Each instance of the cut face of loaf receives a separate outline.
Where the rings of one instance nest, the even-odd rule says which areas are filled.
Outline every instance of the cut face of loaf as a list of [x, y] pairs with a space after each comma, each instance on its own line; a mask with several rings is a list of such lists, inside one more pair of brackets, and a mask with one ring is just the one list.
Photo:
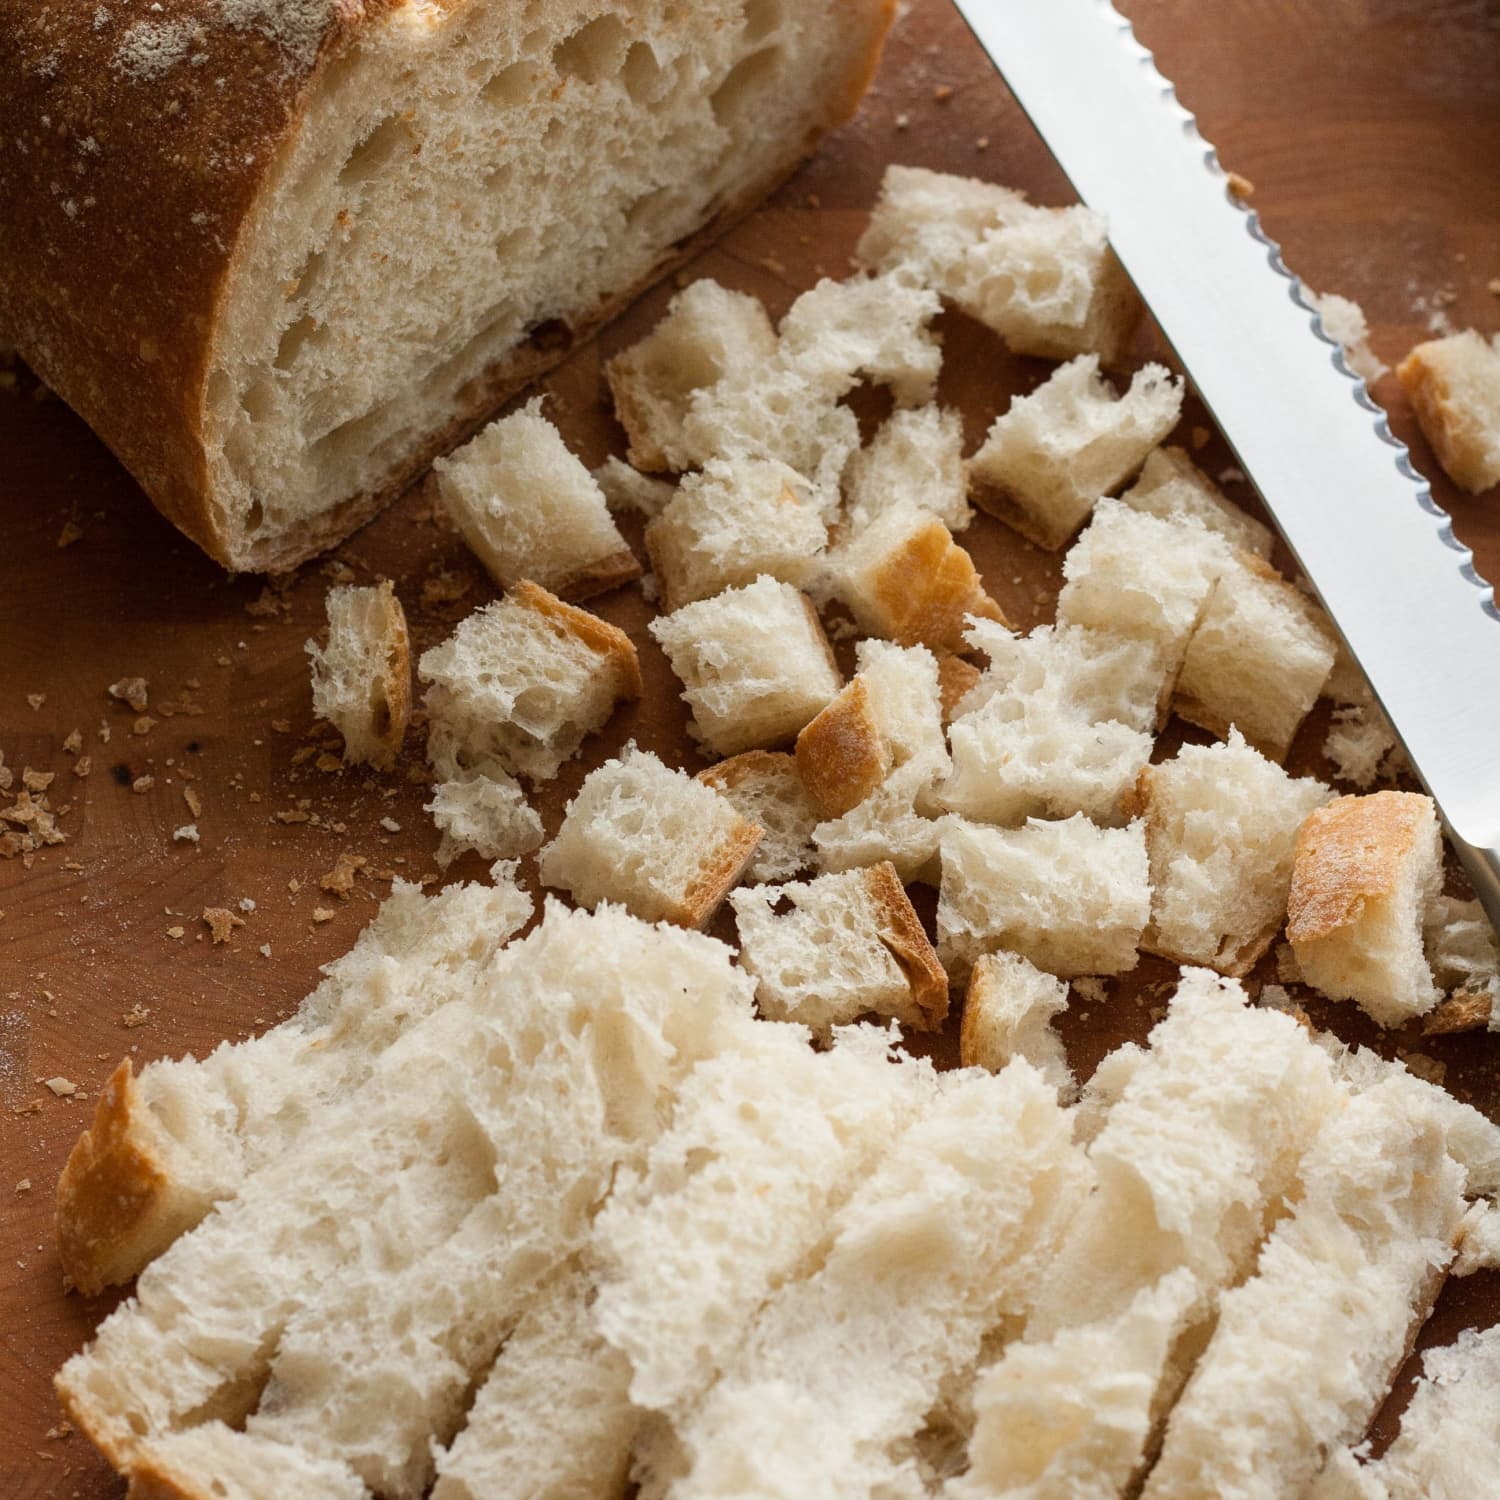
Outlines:
[[[869, 76], [891, 9], [880, 1], [706, 0], [687, 9], [659, 0], [623, 7], [596, 0], [512, 4], [240, 6], [253, 20], [234, 25], [186, 0], [165, 0], [160, 25], [195, 26], [194, 59], [136, 64], [125, 18], [99, 27], [81, 13], [48, 36], [84, 90], [109, 91], [102, 160], [141, 155], [91, 223], [72, 225], [40, 185], [38, 212], [68, 237], [69, 260], [86, 241], [110, 282], [81, 266], [74, 292], [116, 289], [120, 312], [113, 335], [93, 296], [66, 299], [89, 310], [87, 328], [58, 327], [58, 298], [42, 295], [42, 268], [64, 263], [41, 248], [0, 229], [0, 317], [34, 367], [99, 429], [166, 512], [224, 563], [239, 569], [286, 568], [350, 532], [510, 392], [548, 366], [673, 261], [696, 233], [745, 211], [808, 152], [822, 130], [850, 114]], [[44, 115], [58, 81], [27, 80], [1, 81], [13, 123]], [[33, 159], [24, 178], [3, 174], [6, 201], [78, 160], [72, 147], [55, 168]], [[177, 99], [176, 117], [163, 121], [160, 100]], [[189, 176], [179, 162], [214, 164]]]

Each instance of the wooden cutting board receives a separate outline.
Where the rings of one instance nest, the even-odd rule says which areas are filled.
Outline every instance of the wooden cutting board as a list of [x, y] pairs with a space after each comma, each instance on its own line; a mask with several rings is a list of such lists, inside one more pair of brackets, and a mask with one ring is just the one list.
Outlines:
[[[417, 733], [393, 776], [321, 770], [302, 643], [321, 628], [326, 571], [314, 563], [283, 588], [226, 576], [162, 521], [85, 426], [23, 373], [0, 397], [0, 742], [7, 766], [58, 773], [49, 793], [68, 843], [0, 867], [0, 1495], [114, 1497], [124, 1490], [84, 1441], [60, 1428], [49, 1376], [118, 1299], [64, 1295], [51, 1233], [52, 1194], [60, 1166], [116, 1061], [208, 1049], [283, 1018], [372, 914], [391, 873], [436, 875]], [[1500, 186], [1500, 0], [1136, 1], [1127, 8], [1228, 164], [1256, 183], [1255, 204], [1310, 284], [1356, 297], [1372, 319], [1376, 351], [1392, 363], [1436, 324], [1500, 327]], [[690, 268], [761, 296], [775, 315], [822, 274], [842, 276], [886, 163], [909, 162], [1021, 186], [1043, 202], [1069, 201], [1063, 179], [945, 0], [918, 0], [895, 28], [876, 87], [861, 111], [775, 199]], [[493, 592], [419, 488], [334, 555], [357, 579], [394, 578], [422, 650]], [[550, 413], [590, 463], [624, 447], [603, 395], [602, 359], [649, 329], [672, 289], [662, 286], [544, 382]], [[645, 631], [648, 609], [634, 588], [597, 602], [641, 647], [648, 694], [590, 747], [593, 764], [631, 737], [696, 770], [670, 674]], [[943, 399], [962, 408], [971, 445], [1014, 392], [1034, 386], [1047, 366], [1010, 357], [984, 330], [947, 315]], [[1169, 989], [1170, 968], [1149, 959], [1101, 1005], [1071, 1011], [1065, 1027], [1074, 1063], [1086, 1073], [1109, 1046], [1146, 1032]], [[1021, 626], [1049, 617], [1057, 563], [983, 517], [967, 536], [993, 593]], [[1391, 1035], [1381, 1048], [1430, 1058], [1456, 1092], [1500, 1114], [1500, 1037]], [[1460, 499], [1438, 474], [1391, 376], [1376, 388], [1489, 577], [1500, 577], [1500, 496]], [[1500, 1275], [1451, 1284], [1426, 1332], [1429, 1340], [1500, 1317]], [[1352, 1007], [1312, 1006], [1316, 1018], [1350, 1039], [1377, 1040]], [[318, 888], [343, 852], [368, 860], [347, 898]], [[110, 683], [146, 677], [152, 723], [106, 694]], [[541, 801], [550, 828], [587, 768], [575, 763]], [[1316, 771], [1321, 715], [1298, 742], [1294, 765]], [[226, 908], [244, 923], [217, 944], [201, 913]], [[62, 742], [76, 728], [93, 769], [85, 780]], [[1199, 457], [1212, 472], [1229, 462], [1216, 436]], [[46, 1079], [69, 1079], [77, 1093], [59, 1098]], [[199, 842], [173, 839], [190, 822]], [[1182, 434], [1204, 421], [1190, 408]], [[451, 873], [478, 876], [477, 859]]]

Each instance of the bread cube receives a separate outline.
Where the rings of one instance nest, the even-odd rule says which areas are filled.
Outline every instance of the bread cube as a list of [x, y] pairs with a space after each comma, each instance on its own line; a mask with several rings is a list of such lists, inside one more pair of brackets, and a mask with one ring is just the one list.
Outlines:
[[1380, 707], [1365, 676], [1345, 645], [1337, 644], [1334, 665], [1324, 685], [1323, 695], [1334, 703], [1322, 752], [1332, 767], [1336, 779], [1364, 791], [1378, 779], [1392, 778], [1408, 764], [1392, 725]]
[[1271, 529], [1233, 504], [1178, 446], [1167, 446], [1151, 451], [1135, 483], [1120, 495], [1121, 502], [1133, 509], [1167, 520], [1194, 520], [1238, 550], [1270, 559], [1275, 539]]
[[969, 638], [988, 652], [992, 664], [966, 700], [966, 711], [949, 726], [953, 770], [938, 790], [937, 799], [948, 810], [979, 821], [1016, 825], [1033, 816], [1066, 817], [1079, 812], [1099, 823], [1123, 821], [1123, 805], [1152, 754], [1152, 737], [1146, 730], [1154, 724], [1163, 684], [1161, 657], [1151, 642], [1070, 626], [1042, 627], [1021, 638], [993, 625], [976, 625]]
[[691, 604], [652, 621], [649, 628], [684, 685], [683, 697], [692, 711], [695, 734], [715, 753], [728, 756], [747, 749], [768, 747], [791, 740], [838, 692], [843, 683], [817, 615], [807, 598], [791, 586], [764, 575], [751, 584]]
[[754, 750], [726, 759], [699, 772], [696, 779], [726, 798], [743, 817], [762, 826], [765, 834], [743, 875], [748, 883], [788, 880], [813, 865], [817, 856], [809, 838], [820, 814], [805, 791], [794, 756], [788, 753]]
[[1000, 334], [1010, 348], [1020, 354], [1063, 360], [1093, 352], [1105, 365], [1117, 365], [1128, 349], [1141, 313], [1142, 302], [1109, 245], [1106, 217], [1082, 205], [1062, 208], [1033, 208], [986, 232], [967, 252], [962, 266], [963, 292], [957, 299], [966, 310]]
[[843, 478], [850, 527], [857, 531], [891, 508], [912, 504], [935, 515], [955, 534], [966, 528], [974, 515], [967, 499], [967, 470], [962, 456], [963, 434], [959, 413], [930, 404], [896, 411], [882, 424], [869, 444], [851, 456]]
[[941, 346], [927, 328], [942, 306], [936, 292], [890, 276], [858, 276], [841, 282], [825, 278], [795, 300], [779, 327], [781, 358], [811, 375], [817, 386], [843, 396], [861, 376], [890, 387], [897, 402], [905, 407], [932, 400], [941, 363]]
[[1489, 1026], [1495, 1030], [1500, 1019], [1500, 939], [1479, 902], [1439, 896], [1430, 904], [1424, 918], [1424, 946], [1437, 984], [1448, 997], [1425, 1021], [1424, 1035]]
[[829, 586], [836, 597], [846, 605], [863, 631], [907, 645], [924, 644], [936, 653], [964, 650], [964, 627], [969, 616], [1004, 622], [999, 605], [989, 596], [969, 554], [953, 538], [947, 527], [936, 517], [907, 503], [891, 508], [839, 544], [829, 555]]
[[807, 793], [826, 818], [839, 818], [873, 793], [895, 767], [921, 757], [937, 771], [946, 766], [947, 756], [941, 717], [941, 692], [937, 660], [924, 647], [902, 648], [886, 642], [866, 640], [857, 645], [858, 674], [823, 711], [803, 729], [796, 742], [796, 764]]
[[633, 510], [648, 521], [654, 519], [671, 502], [677, 491], [673, 483], [642, 473], [613, 454], [591, 472], [611, 512]]
[[1423, 917], [1443, 889], [1442, 844], [1433, 800], [1416, 793], [1385, 791], [1366, 796], [1342, 797], [1309, 814], [1298, 836], [1290, 889], [1287, 933], [1305, 981], [1332, 999], [1353, 999], [1382, 1026], [1394, 1026], [1431, 1009], [1441, 997], [1423, 948]]
[[610, 361], [604, 368], [617, 415], [628, 436], [630, 464], [647, 471], [678, 470], [691, 467], [682, 450], [682, 429], [694, 391], [711, 386], [732, 371], [769, 359], [776, 350], [776, 336], [762, 303], [748, 294], [728, 290], [709, 278], [692, 283], [677, 294], [653, 332]]
[[1029, 210], [1023, 193], [975, 179], [898, 164], [886, 168], [879, 197], [857, 248], [857, 258], [866, 266], [907, 276], [953, 299], [964, 290], [964, 258], [986, 231], [1019, 218]]
[[724, 590], [749, 584], [763, 574], [803, 587], [819, 573], [828, 531], [807, 482], [784, 464], [766, 459], [711, 460], [702, 471], [684, 476], [673, 499], [646, 528], [645, 541], [661, 590], [662, 609], [671, 611]]
[[366, 763], [386, 771], [394, 764], [409, 722], [411, 706], [411, 673], [409, 636], [404, 611], [389, 579], [374, 587], [341, 587], [330, 590], [324, 602], [330, 627], [326, 648], [309, 639], [305, 648], [310, 658], [313, 705], [317, 715], [332, 724], [344, 738], [343, 758], [348, 764]]
[[1079, 814], [1062, 821], [1033, 821], [1015, 830], [982, 827], [954, 818], [946, 822], [940, 845], [942, 869], [938, 915], [938, 952], [951, 976], [964, 978], [981, 955], [1003, 949], [1016, 952], [1058, 977], [1126, 972], [1136, 966], [1138, 945], [1151, 908], [1144, 826], [1138, 822], [1120, 829], [1100, 828]]
[[1451, 336], [1419, 344], [1396, 369], [1423, 433], [1450, 478], [1462, 488], [1474, 494], [1500, 484], [1500, 334], [1488, 341], [1477, 331], [1466, 330]]
[[960, 1059], [963, 1066], [978, 1066], [999, 1073], [1014, 1057], [1023, 1057], [1060, 1091], [1071, 1093], [1074, 1086], [1063, 1045], [1051, 1022], [1068, 1007], [1068, 986], [1015, 953], [1000, 952], [981, 955], [973, 966], [965, 995], [960, 1038]]
[[1202, 620], [1218, 579], [1235, 565], [1233, 553], [1222, 539], [1192, 520], [1169, 520], [1131, 509], [1117, 500], [1104, 500], [1089, 525], [1063, 559], [1064, 586], [1058, 598], [1057, 619], [1064, 624], [1131, 636], [1150, 642], [1159, 654], [1163, 673], [1159, 720], [1163, 720], [1194, 631]]
[[612, 519], [601, 490], [584, 465], [568, 449], [556, 428], [541, 414], [542, 398], [537, 396], [522, 409], [492, 423], [448, 457], [434, 461], [433, 471], [442, 503], [470, 547], [496, 583], [505, 589], [525, 577], [562, 597], [579, 601], [639, 577], [641, 568]]
[[1113, 491], [1140, 468], [1148, 454], [1174, 426], [1180, 413], [1183, 388], [1161, 365], [1149, 364], [1136, 373], [1126, 394], [1118, 397], [1100, 373], [1097, 355], [1081, 355], [1061, 367], [1031, 395], [1016, 398], [1004, 414], [996, 418], [982, 447], [970, 460], [970, 493], [974, 501], [1039, 545], [1057, 551], [1080, 526], [1101, 497]]
[[1189, 640], [1175, 688], [1173, 706], [1178, 715], [1222, 737], [1236, 725], [1248, 741], [1273, 760], [1283, 760], [1301, 723], [1318, 699], [1335, 660], [1337, 639], [1321, 609], [1260, 559], [1244, 556], [1221, 575]]
[[531, 582], [522, 579], [501, 599], [465, 618], [446, 641], [423, 654], [418, 668], [422, 680], [431, 684], [424, 700], [429, 719], [428, 757], [442, 780], [460, 779], [467, 772], [482, 772], [500, 781], [502, 771], [547, 781], [576, 753], [586, 736], [602, 728], [620, 701], [639, 698], [643, 687], [635, 645], [622, 631], [583, 610], [567, 604]]
[[630, 745], [620, 759], [610, 759], [589, 775], [568, 807], [560, 829], [538, 858], [541, 883], [568, 891], [577, 905], [592, 909], [601, 902], [616, 902], [644, 921], [664, 921], [691, 929], [704, 927], [740, 877], [762, 838], [761, 827], [740, 815], [726, 798], [682, 772], [667, 768], [655, 755]]
[[[730, 894], [739, 929], [742, 966], [757, 979], [757, 1003], [765, 1016], [807, 1024], [820, 1037], [868, 1012], [891, 1016], [913, 1030], [938, 1030], [948, 1010], [948, 980], [892, 865], [883, 862], [871, 868], [821, 875], [806, 883], [744, 887]], [[778, 915], [783, 902], [792, 909]]]
[[1173, 760], [1146, 768], [1139, 781], [1138, 807], [1144, 818], [1152, 887], [1152, 911], [1142, 947], [1180, 964], [1207, 966], [1232, 977], [1246, 975], [1270, 945], [1285, 916], [1298, 833], [1307, 815], [1330, 800], [1331, 790], [1314, 778], [1294, 779], [1232, 732], [1227, 743], [1208, 747], [1184, 746]]
[[487, 860], [514, 859], [540, 846], [545, 833], [539, 816], [527, 801], [519, 782], [502, 772], [494, 776], [476, 774], [441, 782], [433, 788], [433, 800], [425, 804], [442, 836], [435, 858], [444, 870], [458, 855], [471, 850]]

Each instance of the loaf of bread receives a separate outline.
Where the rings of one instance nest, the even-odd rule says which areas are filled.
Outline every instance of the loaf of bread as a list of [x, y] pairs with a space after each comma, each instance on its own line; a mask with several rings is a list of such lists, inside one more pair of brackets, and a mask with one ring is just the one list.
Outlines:
[[603, 0], [346, 5], [336, 0], [167, 0], [142, 11], [48, 1], [23, 8], [0, 40], [0, 86], [9, 127], [29, 142], [0, 163], [0, 323], [29, 365], [97, 430], [164, 513], [227, 567], [286, 569], [356, 529], [505, 398], [564, 355], [658, 275], [759, 200], [859, 101], [894, 7], [886, 0], [706, 0], [687, 9], [661, 0], [626, 7]]

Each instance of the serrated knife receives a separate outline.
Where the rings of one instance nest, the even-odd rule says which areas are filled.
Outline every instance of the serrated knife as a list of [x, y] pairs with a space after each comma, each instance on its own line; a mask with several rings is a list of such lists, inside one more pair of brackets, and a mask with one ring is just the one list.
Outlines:
[[1327, 336], [1306, 291], [1250, 209], [1238, 201], [1212, 147], [1110, 0], [955, 0], [957, 7], [1083, 201], [1107, 216], [1113, 247], [1358, 662], [1442, 814], [1489, 918], [1500, 929], [1500, 612], [1491, 589], [1338, 345]]

